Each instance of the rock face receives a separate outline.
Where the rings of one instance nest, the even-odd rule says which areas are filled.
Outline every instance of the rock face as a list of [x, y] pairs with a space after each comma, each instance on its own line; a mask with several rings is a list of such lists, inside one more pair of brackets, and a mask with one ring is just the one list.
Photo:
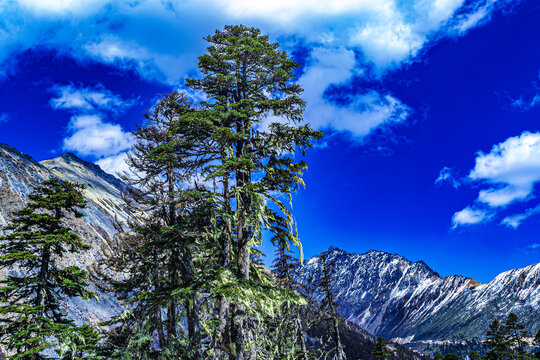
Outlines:
[[[337, 279], [332, 289], [340, 306], [340, 312], [345, 318], [374, 334], [407, 342], [412, 340], [439, 339], [461, 339], [482, 338], [492, 320], [505, 318], [510, 312], [516, 313], [529, 329], [536, 331], [540, 328], [540, 264], [505, 272], [499, 275], [488, 284], [481, 284], [470, 278], [459, 276], [442, 277], [421, 261], [412, 262], [399, 255], [372, 250], [362, 254], [349, 253], [331, 246], [328, 260], [336, 263]], [[306, 261], [301, 273], [301, 281], [306, 282], [312, 272], [320, 265], [318, 255]]]
[[[7, 224], [12, 212], [22, 208], [27, 200], [27, 195], [31, 193], [34, 187], [44, 180], [55, 176], [61, 179], [86, 184], [85, 196], [88, 201], [88, 207], [83, 210], [84, 217], [80, 219], [75, 219], [69, 224], [87, 244], [92, 245], [92, 249], [81, 254], [64, 256], [60, 262], [65, 265], [76, 265], [91, 272], [96, 264], [107, 255], [111, 253], [111, 248], [114, 244], [116, 231], [111, 220], [116, 219], [120, 221], [126, 221], [130, 214], [122, 199], [122, 192], [127, 186], [115, 177], [102, 171], [98, 166], [82, 160], [71, 154], [64, 154], [57, 158], [43, 161], [38, 163], [30, 157], [5, 144], [0, 144], [0, 228]], [[76, 298], [66, 301], [66, 308], [72, 317], [78, 321], [86, 321], [95, 324], [121, 312], [122, 308], [113, 295], [102, 291], [93, 284], [92, 290], [96, 292], [99, 300], [84, 301]]]

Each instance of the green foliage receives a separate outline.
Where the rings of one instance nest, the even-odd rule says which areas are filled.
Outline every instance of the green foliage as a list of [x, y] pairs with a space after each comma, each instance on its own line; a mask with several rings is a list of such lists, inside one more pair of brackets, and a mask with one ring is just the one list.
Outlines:
[[377, 337], [375, 346], [372, 354], [375, 360], [383, 360], [388, 359], [396, 352], [387, 348], [388, 343], [385, 339], [381, 337]]
[[459, 359], [458, 355], [451, 353], [447, 354], [445, 354], [444, 357], [441, 358], [444, 360], [459, 360]]
[[518, 317], [514, 313], [510, 313], [507, 318], [504, 324], [502, 324], [495, 320], [490, 326], [488, 331], [486, 332], [487, 342], [489, 349], [486, 355], [486, 359], [490, 360], [519, 359], [528, 359], [532, 358], [532, 355], [526, 352], [526, 345], [523, 340], [530, 335], [521, 322], [520, 324]]
[[9, 358], [14, 359], [45, 359], [44, 351], [48, 350], [59, 355], [64, 349], [59, 344], [69, 338], [79, 339], [70, 343], [71, 348], [86, 358], [90, 358], [95, 344], [94, 338], [87, 327], [77, 327], [64, 315], [58, 299], [63, 296], [73, 297], [78, 296], [87, 299], [96, 295], [87, 290], [87, 275], [85, 271], [75, 266], [60, 268], [58, 261], [67, 253], [78, 253], [89, 248], [80, 238], [67, 227], [66, 220], [83, 216], [79, 210], [87, 206], [82, 194], [84, 186], [51, 178], [34, 189], [25, 208], [13, 213], [14, 217], [4, 229], [8, 234], [0, 238], [0, 268], [11, 268], [6, 279], [0, 282], [0, 343], [13, 353]]

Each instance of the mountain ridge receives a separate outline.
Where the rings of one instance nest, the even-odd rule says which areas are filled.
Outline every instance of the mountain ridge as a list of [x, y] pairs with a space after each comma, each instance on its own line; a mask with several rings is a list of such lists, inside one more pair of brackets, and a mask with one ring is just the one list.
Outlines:
[[[400, 255], [373, 250], [358, 254], [331, 247], [322, 253], [328, 254], [328, 260], [336, 263], [337, 279], [332, 289], [337, 301], [341, 306], [340, 314], [350, 321], [364, 328], [373, 334], [395, 339], [422, 340], [456, 339], [482, 337], [491, 321], [505, 316], [512, 311], [524, 318], [526, 325], [533, 330], [540, 328], [540, 264], [535, 264], [519, 269], [511, 269], [500, 274], [488, 283], [480, 283], [469, 277], [458, 275], [442, 276], [433, 270], [423, 261], [412, 262]], [[318, 266], [318, 254], [304, 262], [301, 272], [300, 281], [306, 283], [310, 275]]]

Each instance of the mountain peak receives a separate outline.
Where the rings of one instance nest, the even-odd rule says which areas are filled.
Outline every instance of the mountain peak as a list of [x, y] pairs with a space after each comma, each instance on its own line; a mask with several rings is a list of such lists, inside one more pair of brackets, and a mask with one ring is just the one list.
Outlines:
[[114, 185], [117, 189], [121, 191], [125, 190], [126, 184], [116, 177], [115, 176], [105, 172], [99, 165], [82, 159], [70, 152], [61, 155], [55, 158], [43, 160], [39, 163], [50, 169], [64, 169], [72, 172], [75, 171], [72, 164], [77, 164], [85, 169], [84, 171], [88, 171], [99, 178], [103, 179], [107, 182]]
[[82, 163], [87, 163], [87, 162], [81, 159], [73, 153], [69, 152], [68, 152], [60, 155], [58, 158], [61, 158], [65, 160], [66, 161], [72, 161]]
[[15, 156], [23, 159], [37, 166], [42, 166], [38, 162], [29, 155], [21, 152], [15, 148], [9, 145], [4, 143], [0, 143], [0, 149], [2, 149]]

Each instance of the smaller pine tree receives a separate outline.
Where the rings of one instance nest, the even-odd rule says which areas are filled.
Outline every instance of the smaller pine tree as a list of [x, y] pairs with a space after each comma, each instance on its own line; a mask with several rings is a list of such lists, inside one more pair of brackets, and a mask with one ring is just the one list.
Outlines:
[[510, 352], [512, 353], [511, 358], [516, 359], [522, 359], [528, 356], [525, 349], [526, 344], [525, 344], [523, 339], [529, 336], [529, 332], [525, 328], [524, 324], [521, 323], [517, 315], [513, 313], [510, 313], [507, 318], [504, 326], [507, 336], [510, 348]]
[[[89, 245], [83, 243], [80, 238], [67, 227], [66, 220], [71, 217], [80, 218], [83, 214], [78, 210], [87, 206], [82, 194], [83, 185], [62, 181], [56, 177], [43, 182], [28, 196], [29, 201], [25, 208], [13, 213], [14, 217], [4, 229], [8, 234], [0, 237], [0, 267], [9, 269], [7, 278], [0, 281], [0, 344], [6, 347], [11, 355], [7, 358], [19, 360], [38, 360], [50, 358], [44, 355], [45, 351], [56, 353], [60, 352], [60, 343], [78, 332], [81, 337], [79, 343], [91, 344], [92, 340], [87, 338], [88, 332], [82, 327], [77, 327], [65, 316], [58, 298], [80, 296], [87, 299], [95, 295], [87, 289], [87, 273], [75, 265], [61, 268], [58, 260], [68, 253], [77, 253], [89, 249]], [[83, 351], [83, 355], [91, 353], [92, 349], [87, 347]], [[70, 342], [71, 346], [76, 346], [78, 342]]]
[[281, 316], [278, 320], [278, 325], [276, 328], [276, 334], [277, 354], [279, 358], [284, 358], [291, 357], [297, 359], [308, 360], [309, 355], [305, 341], [306, 336], [302, 316], [305, 305], [299, 303], [298, 298], [303, 298], [299, 295], [302, 291], [301, 286], [295, 279], [298, 271], [299, 261], [292, 255], [287, 242], [275, 235], [274, 240], [277, 244], [273, 266], [273, 271], [278, 280], [278, 284], [286, 291], [290, 293], [291, 299], [287, 298], [282, 304], [281, 309]]
[[506, 330], [502, 324], [498, 321], [494, 320], [486, 333], [488, 350], [486, 357], [489, 360], [497, 360], [504, 359], [508, 358], [511, 351], [509, 342], [506, 336]]
[[328, 259], [328, 253], [324, 253], [319, 256], [320, 266], [310, 278], [309, 281], [312, 288], [311, 292], [316, 296], [320, 296], [319, 306], [320, 304], [319, 322], [323, 322], [328, 325], [330, 329], [329, 334], [329, 338], [327, 343], [331, 348], [323, 354], [323, 358], [342, 360], [347, 359], [344, 350], [341, 338], [340, 325], [343, 320], [337, 310], [339, 306], [335, 300], [331, 290], [332, 286], [336, 280], [336, 275], [335, 264]]
[[384, 360], [388, 359], [393, 355], [395, 351], [391, 350], [390, 351], [387, 347], [388, 343], [385, 339], [381, 337], [377, 337], [375, 347], [373, 353], [374, 359], [379, 360]]

